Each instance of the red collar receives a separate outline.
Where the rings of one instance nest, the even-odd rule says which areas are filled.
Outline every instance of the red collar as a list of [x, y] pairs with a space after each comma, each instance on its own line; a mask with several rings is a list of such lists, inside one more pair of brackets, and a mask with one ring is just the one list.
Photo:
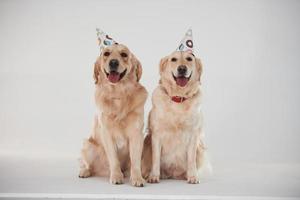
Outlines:
[[173, 101], [177, 103], [181, 103], [185, 101], [187, 98], [185, 97], [176, 96], [172, 96], [171, 100], [172, 98], [172, 102]]

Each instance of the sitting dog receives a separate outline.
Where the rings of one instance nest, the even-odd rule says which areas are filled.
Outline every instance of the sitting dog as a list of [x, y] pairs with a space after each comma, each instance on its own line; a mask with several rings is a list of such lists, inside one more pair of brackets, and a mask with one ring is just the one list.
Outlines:
[[199, 183], [199, 173], [204, 164], [205, 158], [205, 148], [203, 142], [202, 114], [200, 108], [201, 100], [200, 79], [202, 71], [202, 66], [200, 60], [193, 55], [191, 51], [183, 51], [179, 50], [161, 59], [159, 68], [160, 76], [159, 86], [154, 91], [152, 97], [152, 108], [149, 115], [148, 124], [148, 134], [145, 139], [144, 143], [142, 167], [144, 177], [147, 178], [149, 183], [157, 183], [162, 178], [186, 179], [188, 183]]
[[144, 104], [147, 97], [147, 92], [143, 86], [139, 83], [142, 73], [142, 68], [141, 64], [125, 45], [114, 43], [112, 45], [105, 47], [96, 62], [94, 68], [94, 77], [96, 86], [95, 95], [95, 100], [97, 108], [97, 116], [95, 116], [94, 125], [91, 136], [84, 142], [81, 154], [81, 167], [79, 177], [83, 178], [96, 175], [101, 176], [109, 176], [111, 184], [122, 184], [124, 176], [130, 174], [130, 178], [132, 186], [143, 186], [145, 182], [141, 174], [141, 159], [143, 144], [143, 135], [142, 131], [143, 127]]

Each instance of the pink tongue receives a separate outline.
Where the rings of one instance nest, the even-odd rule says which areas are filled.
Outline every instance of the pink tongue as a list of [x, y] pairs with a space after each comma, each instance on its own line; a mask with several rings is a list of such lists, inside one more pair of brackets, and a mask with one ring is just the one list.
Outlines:
[[176, 84], [182, 87], [184, 87], [188, 82], [188, 78], [183, 77], [180, 77], [176, 78]]
[[120, 78], [120, 74], [116, 72], [111, 72], [108, 76], [109, 81], [113, 83], [114, 83], [118, 82]]

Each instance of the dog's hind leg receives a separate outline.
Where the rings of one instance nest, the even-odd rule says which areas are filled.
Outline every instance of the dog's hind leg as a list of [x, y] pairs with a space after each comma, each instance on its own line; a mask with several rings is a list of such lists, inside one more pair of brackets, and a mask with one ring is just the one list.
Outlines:
[[103, 148], [102, 143], [99, 137], [99, 129], [100, 127], [98, 123], [97, 116], [95, 116], [94, 119], [93, 131], [92, 132], [91, 137], [83, 142], [83, 146], [81, 152], [81, 157], [79, 160], [80, 164], [80, 168], [79, 177], [81, 178], [85, 178], [94, 175], [102, 176], [106, 176], [110, 173], [109, 172], [108, 164], [105, 152]]
[[81, 151], [81, 157], [79, 161], [80, 163], [80, 168], [79, 177], [82, 178], [86, 178], [92, 175], [93, 169], [93, 163], [97, 160], [95, 159], [99, 159], [97, 153], [97, 143], [90, 137], [89, 139], [84, 141], [83, 143], [83, 147]]
[[84, 141], [83, 147], [81, 153], [80, 166], [80, 170], [79, 177], [82, 178], [86, 178], [92, 176], [108, 176], [110, 172], [108, 163], [106, 155], [104, 149], [100, 141], [99, 140], [100, 143], [97, 143], [91, 136], [89, 139]]

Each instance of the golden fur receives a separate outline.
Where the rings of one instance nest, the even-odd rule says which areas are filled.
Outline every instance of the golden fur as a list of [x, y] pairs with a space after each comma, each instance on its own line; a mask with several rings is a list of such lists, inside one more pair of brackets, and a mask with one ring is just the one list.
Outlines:
[[[130, 173], [130, 179], [133, 186], [143, 186], [145, 182], [141, 175], [141, 158], [143, 142], [143, 136], [142, 132], [143, 126], [144, 104], [147, 97], [147, 92], [143, 86], [139, 83], [142, 73], [142, 67], [140, 63], [134, 55], [129, 50], [126, 46], [119, 44], [115, 44], [105, 48], [95, 63], [94, 72], [94, 77], [96, 86], [95, 93], [95, 100], [97, 108], [97, 112], [92, 133], [89, 139], [84, 141], [81, 156], [81, 167], [79, 177], [88, 177], [94, 175], [110, 177], [110, 182], [114, 184], [119, 184], [123, 183], [123, 177]], [[123, 78], [116, 83], [109, 82], [106, 72], [109, 72], [109, 61], [116, 58], [120, 64], [118, 70], [120, 72], [127, 70]], [[108, 57], [104, 52], [109, 52]]]
[[[152, 108], [149, 115], [148, 126], [148, 134], [145, 139], [142, 160], [142, 172], [144, 177], [151, 183], [155, 183], [159, 182], [160, 178], [164, 178], [187, 179], [188, 183], [199, 183], [199, 171], [202, 166], [205, 159], [205, 149], [202, 140], [203, 135], [202, 124], [202, 114], [200, 110], [201, 97], [200, 82], [202, 71], [202, 65], [199, 59], [187, 52], [173, 52], [172, 54], [161, 59], [159, 69], [161, 78], [158, 86], [154, 91], [152, 97]], [[185, 65], [187, 68], [187, 72], [190, 77], [189, 81], [184, 87], [177, 85], [172, 73], [176, 75], [178, 66]], [[171, 100], [173, 96], [186, 97], [185, 101], [178, 103]]]

